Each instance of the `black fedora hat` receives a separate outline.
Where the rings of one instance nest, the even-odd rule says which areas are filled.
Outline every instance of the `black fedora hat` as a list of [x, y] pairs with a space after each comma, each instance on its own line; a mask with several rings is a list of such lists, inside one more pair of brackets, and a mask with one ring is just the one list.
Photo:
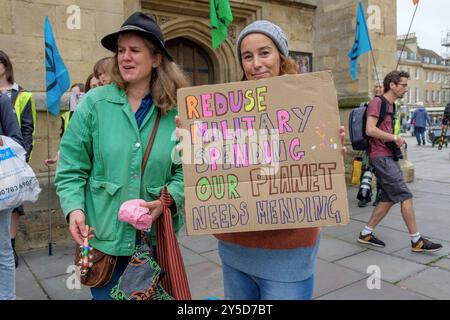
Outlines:
[[172, 58], [165, 47], [164, 43], [164, 39], [163, 35], [159, 26], [155, 21], [155, 20], [141, 12], [135, 12], [123, 23], [119, 31], [109, 34], [102, 38], [101, 43], [105, 48], [111, 51], [115, 52], [117, 45], [118, 37], [121, 33], [128, 32], [135, 32], [141, 34], [141, 36], [150, 40], [157, 46], [158, 46], [165, 55], [172, 61], [174, 60]]

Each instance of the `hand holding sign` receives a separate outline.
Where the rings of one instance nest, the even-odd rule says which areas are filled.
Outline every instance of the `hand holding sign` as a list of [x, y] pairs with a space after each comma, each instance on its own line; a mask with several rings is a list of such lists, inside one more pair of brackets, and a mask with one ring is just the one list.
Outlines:
[[183, 170], [185, 177], [186, 218], [188, 234], [205, 234], [339, 225], [349, 223], [343, 159], [345, 133], [339, 122], [336, 91], [329, 71], [299, 75], [289, 75], [253, 81], [187, 88], [178, 90], [179, 118], [175, 119], [177, 138], [181, 140], [176, 150], [182, 153]]

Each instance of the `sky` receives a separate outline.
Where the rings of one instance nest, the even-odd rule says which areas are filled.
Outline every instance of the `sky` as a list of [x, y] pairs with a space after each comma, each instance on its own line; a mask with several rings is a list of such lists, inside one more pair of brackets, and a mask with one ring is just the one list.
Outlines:
[[[413, 21], [410, 33], [415, 32], [416, 34], [419, 46], [424, 49], [430, 49], [442, 56], [443, 48], [441, 45], [441, 39], [444, 33], [443, 32], [450, 29], [450, 0], [420, 0], [418, 6], [416, 14]], [[397, 0], [397, 33], [398, 35], [407, 33], [415, 8], [413, 4], [413, 0]]]

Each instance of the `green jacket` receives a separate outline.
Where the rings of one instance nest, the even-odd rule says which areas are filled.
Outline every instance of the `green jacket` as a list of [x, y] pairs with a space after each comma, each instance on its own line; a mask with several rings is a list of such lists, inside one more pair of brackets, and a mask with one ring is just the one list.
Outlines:
[[[136, 231], [130, 224], [118, 221], [118, 211], [122, 203], [131, 199], [142, 199], [149, 201], [158, 199], [163, 186], [167, 185], [168, 190], [175, 202], [172, 213], [175, 232], [179, 230], [183, 224], [184, 196], [184, 183], [182, 165], [172, 163], [171, 155], [176, 142], [172, 137], [175, 127], [176, 108], [162, 116], [151, 153], [143, 176], [141, 176], [141, 164], [158, 111], [154, 103], [139, 129], [125, 92], [114, 85], [108, 85], [91, 90], [83, 99], [73, 115], [60, 144], [60, 156], [55, 179], [56, 189], [66, 221], [70, 212], [80, 208], [85, 212], [87, 225], [94, 227], [95, 238], [89, 241], [91, 246], [110, 255], [125, 256], [132, 255], [135, 245]], [[151, 231], [154, 235], [155, 224]]]

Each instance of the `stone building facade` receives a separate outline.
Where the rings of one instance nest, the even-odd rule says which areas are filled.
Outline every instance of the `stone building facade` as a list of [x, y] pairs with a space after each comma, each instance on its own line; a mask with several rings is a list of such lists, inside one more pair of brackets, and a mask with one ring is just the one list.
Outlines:
[[403, 104], [412, 110], [418, 103], [423, 103], [426, 108], [430, 110], [438, 110], [442, 114], [443, 108], [450, 100], [450, 94], [449, 90], [450, 82], [450, 66], [446, 60], [434, 51], [421, 48], [418, 44], [418, 40], [415, 34], [411, 33], [406, 40], [406, 35], [398, 37], [397, 52], [397, 57], [400, 58], [399, 68], [409, 72], [411, 76], [409, 83], [409, 90], [403, 100]]
[[[49, 173], [42, 161], [58, 151], [60, 120], [45, 113], [45, 82], [43, 32], [45, 15], [49, 16], [60, 53], [69, 69], [72, 83], [84, 82], [96, 60], [111, 54], [100, 46], [100, 39], [106, 34], [118, 29], [127, 16], [138, 9], [155, 17], [162, 29], [169, 49], [175, 58], [191, 76], [194, 84], [215, 83], [237, 81], [241, 75], [235, 55], [235, 44], [237, 36], [245, 25], [257, 19], [268, 19], [281, 26], [286, 32], [293, 55], [308, 56], [310, 71], [332, 70], [339, 97], [341, 122], [346, 125], [350, 108], [367, 99], [376, 80], [395, 67], [396, 59], [396, 1], [384, 0], [363, 0], [363, 6], [366, 10], [376, 67], [369, 52], [358, 59], [358, 80], [350, 80], [347, 53], [354, 43], [357, 0], [230, 0], [234, 20], [229, 29], [229, 38], [216, 50], [212, 49], [209, 22], [209, 0], [0, 0], [0, 48], [11, 56], [17, 80], [22, 86], [34, 92], [37, 102], [38, 114], [35, 147], [31, 164], [40, 179], [43, 190], [37, 203], [26, 206], [27, 213], [21, 221], [17, 244], [18, 248], [27, 249], [48, 245], [50, 216], [52, 220], [52, 241], [58, 243], [68, 241], [66, 225], [59, 208], [53, 185], [53, 170]], [[80, 25], [73, 27], [76, 16], [79, 7]], [[49, 214], [49, 206], [53, 213]]]

